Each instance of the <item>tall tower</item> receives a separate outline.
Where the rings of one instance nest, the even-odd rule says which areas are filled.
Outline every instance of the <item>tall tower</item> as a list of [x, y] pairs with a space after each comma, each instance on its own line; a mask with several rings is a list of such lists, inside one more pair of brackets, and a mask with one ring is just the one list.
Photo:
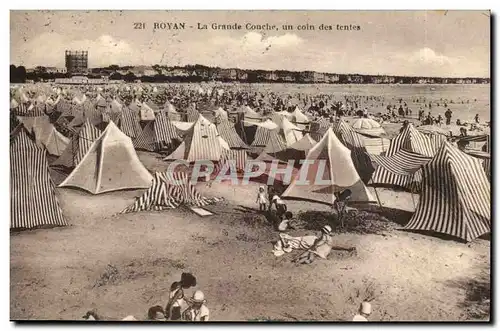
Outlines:
[[88, 51], [73, 51], [65, 50], [65, 62], [66, 68], [68, 73], [73, 74], [83, 74], [87, 73], [88, 65]]

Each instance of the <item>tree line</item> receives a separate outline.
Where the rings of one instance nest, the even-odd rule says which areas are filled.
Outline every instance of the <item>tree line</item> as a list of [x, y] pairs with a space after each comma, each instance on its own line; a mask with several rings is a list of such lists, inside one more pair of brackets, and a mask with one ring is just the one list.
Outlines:
[[[153, 83], [196, 82], [218, 81], [225, 82], [258, 83], [294, 83], [303, 84], [320, 83], [343, 84], [455, 84], [459, 83], [476, 84], [490, 83], [490, 78], [453, 78], [431, 77], [390, 76], [380, 75], [344, 74], [320, 73], [310, 71], [302, 72], [283, 70], [268, 71], [270, 70], [226, 69], [218, 67], [211, 67], [197, 64], [193, 65], [166, 67], [155, 64], [150, 68], [155, 74], [142, 75], [133, 73], [138, 72], [137, 67], [112, 65], [106, 67], [90, 69], [86, 77], [91, 78], [100, 78], [107, 77], [109, 80], [131, 82], [137, 81]], [[11, 64], [10, 69], [10, 83], [23, 83], [27, 80], [36, 82], [43, 81], [49, 81], [59, 78], [71, 78], [72, 74], [48, 72], [45, 67], [37, 67], [29, 72], [22, 66], [17, 67]]]

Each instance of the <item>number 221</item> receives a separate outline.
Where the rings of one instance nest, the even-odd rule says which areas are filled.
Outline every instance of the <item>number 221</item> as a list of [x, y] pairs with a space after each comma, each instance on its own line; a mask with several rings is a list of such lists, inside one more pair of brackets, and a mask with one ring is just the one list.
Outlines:
[[134, 25], [134, 29], [145, 29], [146, 24], [141, 22], [137, 22], [139, 23], [133, 23]]

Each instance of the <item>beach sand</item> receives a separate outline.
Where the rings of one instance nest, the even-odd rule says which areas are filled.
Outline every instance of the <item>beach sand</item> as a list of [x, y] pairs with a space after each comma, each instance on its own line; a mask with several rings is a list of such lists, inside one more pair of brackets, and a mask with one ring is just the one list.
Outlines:
[[[328, 260], [318, 260], [308, 266], [297, 266], [290, 262], [297, 252], [276, 258], [272, 253], [272, 243], [279, 235], [267, 224], [248, 222], [248, 218], [255, 213], [255, 200], [258, 184], [237, 187], [224, 183], [214, 183], [210, 188], [201, 182], [197, 188], [208, 197], [224, 197], [225, 201], [206, 207], [216, 215], [203, 218], [184, 208], [160, 212], [118, 214], [145, 190], [121, 191], [94, 196], [78, 190], [57, 189], [57, 194], [71, 227], [20, 232], [11, 235], [10, 248], [11, 277], [10, 288], [10, 319], [68, 320], [79, 319], [91, 308], [102, 314], [120, 319], [128, 315], [143, 319], [150, 306], [167, 303], [170, 284], [179, 279], [182, 272], [193, 272], [198, 279], [198, 288], [204, 290], [212, 320], [224, 321], [267, 320], [351, 320], [364, 297], [373, 295], [371, 321], [447, 321], [470, 320], [478, 306], [470, 289], [482, 278], [489, 289], [490, 241], [482, 238], [466, 244], [422, 234], [391, 230], [378, 235], [345, 233], [333, 236], [339, 245], [356, 246], [358, 255], [348, 256], [333, 252]], [[415, 209], [410, 193], [383, 189], [377, 189], [389, 219], [397, 229], [408, 220], [402, 215]], [[157, 154], [138, 152], [140, 159], [150, 171], [162, 171], [165, 166]], [[296, 213], [308, 210], [328, 210], [328, 206], [290, 200], [289, 209]]]

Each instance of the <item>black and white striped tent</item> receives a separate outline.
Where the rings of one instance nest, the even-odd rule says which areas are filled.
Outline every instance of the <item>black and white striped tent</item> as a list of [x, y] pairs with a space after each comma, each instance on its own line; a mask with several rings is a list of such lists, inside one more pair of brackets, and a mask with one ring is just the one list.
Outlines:
[[182, 205], [202, 207], [223, 200], [220, 198], [207, 198], [202, 196], [191, 183], [190, 179], [185, 172], [170, 172], [159, 172], [155, 173], [152, 184], [146, 192], [141, 196], [137, 198], [133, 205], [126, 208], [122, 213], [127, 213], [143, 211], [157, 211], [170, 209], [174, 209]]
[[351, 150], [351, 157], [358, 173], [365, 184], [369, 182], [374, 171], [375, 170], [369, 156], [362, 137], [349, 125], [344, 120], [339, 120], [333, 124], [333, 130], [343, 145], [344, 145]]
[[11, 204], [11, 229], [27, 229], [50, 226], [65, 226], [67, 223], [64, 217], [55, 194], [55, 186], [50, 177], [48, 163], [45, 150], [39, 147], [29, 137], [26, 130], [22, 129], [13, 139], [10, 146]]
[[419, 203], [414, 214], [405, 228], [409, 230], [421, 230], [438, 232], [460, 238], [468, 242], [491, 231], [491, 190], [490, 185], [479, 160], [466, 154], [448, 142], [444, 142], [439, 150], [430, 162], [423, 166], [423, 172], [422, 189]]
[[54, 161], [51, 165], [54, 166], [62, 166], [68, 168], [73, 168], [77, 166], [88, 151], [92, 145], [94, 141], [98, 139], [102, 132], [91, 123], [88, 118], [83, 125], [79, 130], [77, 134], [74, 135], [64, 151], [59, 158]]
[[422, 177], [422, 172], [421, 168], [431, 160], [432, 158], [415, 153], [403, 150], [402, 150], [391, 156], [373, 155], [369, 155], [374, 164], [388, 172], [399, 177], [404, 180], [402, 186], [410, 188], [412, 192], [420, 191], [420, 185]]
[[143, 129], [141, 134], [135, 139], [133, 141], [135, 148], [150, 151], [157, 151], [171, 147], [175, 141], [180, 141], [181, 139], [177, 129], [167, 117], [165, 112], [158, 112], [154, 120], [149, 122]]
[[216, 123], [217, 130], [219, 134], [228, 144], [230, 148], [248, 148], [247, 144], [243, 141], [237, 133], [235, 128], [233, 124], [227, 119], [218, 116]]
[[[436, 135], [431, 138], [420, 132], [411, 124], [408, 124], [399, 135], [393, 138], [390, 143], [386, 156], [391, 157], [403, 150], [429, 157], [433, 157], [441, 145], [446, 139], [444, 136]], [[378, 185], [385, 185], [396, 186], [408, 189], [412, 189], [413, 188], [408, 186], [409, 182], [407, 176], [397, 175], [389, 171], [383, 167], [378, 167], [374, 172], [372, 176], [372, 183]]]

